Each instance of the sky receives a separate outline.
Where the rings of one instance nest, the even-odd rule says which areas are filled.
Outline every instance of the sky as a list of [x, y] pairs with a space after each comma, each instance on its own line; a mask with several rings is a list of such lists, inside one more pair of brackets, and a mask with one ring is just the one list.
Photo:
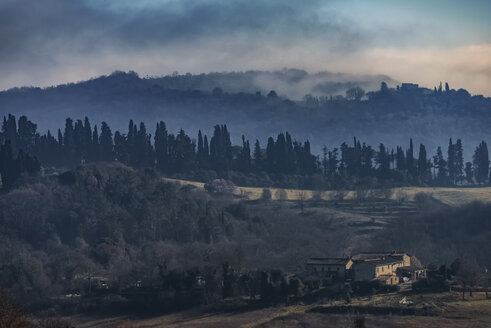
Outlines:
[[0, 90], [18, 86], [47, 86], [84, 80], [118, 70], [126, 71], [134, 70], [141, 76], [158, 76], [174, 73], [193, 73], [294, 68], [304, 69], [312, 73], [326, 71], [359, 74], [385, 74], [400, 82], [414, 82], [431, 88], [441, 82], [448, 82], [452, 88], [467, 88], [471, 93], [491, 96], [491, 6], [490, 0], [390, 0], [262, 0], [33, 0], [0, 0]]

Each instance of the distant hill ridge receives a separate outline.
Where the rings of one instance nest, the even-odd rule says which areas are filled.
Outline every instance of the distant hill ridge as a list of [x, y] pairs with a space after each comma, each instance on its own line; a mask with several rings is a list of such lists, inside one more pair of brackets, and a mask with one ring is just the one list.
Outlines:
[[[43, 131], [50, 129], [55, 132], [58, 127], [63, 126], [65, 118], [78, 119], [88, 115], [96, 124], [105, 121], [117, 130], [126, 130], [129, 118], [147, 123], [150, 128], [162, 119], [175, 128], [181, 127], [191, 135], [196, 135], [199, 129], [209, 128], [218, 123], [226, 123], [233, 132], [234, 144], [239, 141], [242, 134], [251, 139], [265, 139], [273, 134], [288, 131], [303, 140], [310, 139], [314, 152], [319, 153], [323, 145], [331, 148], [355, 137], [373, 145], [383, 142], [389, 147], [406, 144], [412, 137], [415, 144], [424, 143], [432, 154], [438, 145], [446, 146], [449, 138], [461, 138], [465, 145], [475, 145], [488, 137], [491, 120], [491, 99], [480, 96], [471, 96], [465, 89], [453, 90], [449, 85], [432, 90], [415, 86], [397, 87], [397, 82], [384, 75], [374, 76], [354, 75], [325, 72], [310, 74], [302, 70], [286, 69], [272, 72], [254, 71], [242, 72], [174, 75], [159, 77], [140, 77], [134, 72], [118, 72], [85, 81], [46, 88], [24, 87], [0, 92], [0, 115], [14, 114], [18, 116], [25, 115], [39, 124], [38, 130]], [[394, 144], [387, 144], [387, 140], [391, 140]]]

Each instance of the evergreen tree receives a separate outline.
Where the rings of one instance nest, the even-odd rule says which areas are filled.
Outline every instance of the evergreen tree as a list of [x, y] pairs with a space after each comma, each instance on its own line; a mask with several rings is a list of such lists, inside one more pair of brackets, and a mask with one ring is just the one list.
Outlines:
[[274, 140], [271, 136], [270, 138], [269, 136], [266, 149], [266, 169], [270, 172], [274, 172], [276, 168], [276, 163], [275, 144]]
[[203, 147], [203, 152], [204, 158], [205, 168], [209, 168], [210, 162], [210, 153], [208, 140], [207, 135], [204, 136]]
[[396, 150], [396, 166], [397, 170], [401, 171], [405, 171], [406, 169], [406, 161], [403, 149], [401, 148], [403, 147], [398, 146]]
[[101, 125], [101, 133], [99, 139], [101, 158], [104, 161], [113, 161], [114, 159], [114, 148], [112, 134], [110, 127], [108, 126], [106, 122], [102, 122]]
[[486, 142], [482, 141], [476, 149], [473, 157], [474, 177], [477, 183], [481, 184], [486, 182], [488, 178], [489, 174], [489, 157], [488, 148]]
[[474, 183], [474, 176], [473, 167], [471, 162], [467, 162], [465, 166], [465, 178], [468, 183]]
[[60, 128], [59, 130], [58, 128], [58, 132], [57, 141], [60, 147], [64, 146], [63, 145], [63, 135]]
[[91, 157], [94, 161], [98, 161], [101, 160], [101, 154], [99, 141], [99, 137], [97, 125], [94, 125], [94, 127], [92, 135], [91, 156]]
[[[154, 140], [154, 144], [157, 167], [161, 170], [165, 172], [168, 168], [168, 134], [166, 124], [162, 121], [157, 124]], [[199, 160], [199, 155], [198, 158]]]
[[197, 153], [197, 162], [199, 167], [201, 167], [203, 166], [204, 158], [204, 143], [202, 135], [201, 130], [199, 130], [198, 133]]
[[2, 139], [4, 140], [0, 140], [0, 142], [4, 142], [9, 139], [9, 146], [11, 150], [15, 153], [18, 149], [17, 144], [18, 139], [17, 130], [17, 124], [16, 119], [14, 115], [9, 114], [7, 119], [4, 115], [2, 127]]
[[449, 142], [447, 155], [448, 175], [449, 179], [452, 184], [454, 184], [456, 179], [456, 170], [455, 166], [456, 162], [455, 155], [455, 146], [453, 143], [451, 138], [450, 137]]
[[329, 177], [333, 177], [337, 171], [338, 169], [338, 162], [339, 164], [338, 155], [338, 150], [339, 149], [335, 148], [333, 150], [328, 152], [328, 168], [327, 172]]
[[263, 156], [259, 140], [256, 139], [253, 156], [254, 158], [254, 166], [257, 171], [259, 171], [263, 169]]
[[408, 151], [407, 149], [406, 162], [406, 166], [408, 173], [414, 177], [415, 175], [416, 177], [416, 169], [414, 163], [414, 151], [412, 137], [410, 140], [410, 145]]
[[226, 125], [217, 125], [215, 127], [213, 136], [210, 141], [210, 160], [213, 167], [216, 171], [221, 173], [226, 172], [231, 168], [232, 156], [231, 143], [230, 139], [230, 135], [227, 129]]
[[385, 145], [381, 142], [379, 145], [379, 150], [377, 154], [377, 158], [376, 161], [378, 165], [379, 176], [382, 178], [388, 178], [389, 173], [390, 169], [390, 156], [387, 152]]
[[114, 135], [114, 152], [115, 160], [125, 163], [129, 162], [128, 161], [128, 156], [126, 146], [126, 141], [124, 136], [118, 131], [116, 131]]
[[250, 172], [251, 168], [251, 154], [249, 142], [250, 141], [246, 141], [244, 135], [242, 135], [242, 148], [239, 157], [239, 169], [243, 172]]
[[421, 181], [427, 181], [429, 177], [428, 176], [428, 168], [429, 170], [428, 163], [427, 154], [425, 146], [422, 144], [420, 144], [418, 159], [418, 176], [420, 177]]
[[437, 149], [437, 153], [434, 157], [434, 166], [437, 171], [436, 176], [437, 180], [444, 183], [447, 182], [448, 175], [447, 162], [445, 161], [441, 147], [439, 146]]
[[15, 182], [22, 173], [26, 172], [32, 175], [40, 171], [40, 163], [36, 158], [25, 153], [22, 149], [18, 151], [17, 157], [15, 157], [12, 149], [10, 140], [6, 140], [0, 147], [0, 172], [2, 184], [2, 188], [5, 190], [11, 189]]
[[151, 145], [151, 136], [147, 134], [145, 123], [141, 122], [138, 130], [136, 130], [136, 125], [134, 128], [134, 151], [133, 149], [134, 155], [133, 161], [137, 167], [142, 167], [153, 166], [153, 153]]
[[65, 129], [63, 138], [64, 144], [64, 149], [65, 157], [68, 163], [72, 164], [72, 163], [76, 162], [76, 153], [74, 135], [73, 121], [69, 118], [67, 118], [65, 122]]
[[463, 180], [464, 176], [464, 164], [463, 147], [461, 139], [457, 139], [456, 143], [454, 146], [454, 158], [455, 162], [454, 166], [456, 182], [459, 182]]
[[18, 149], [22, 149], [23, 151], [28, 153], [32, 153], [35, 145], [36, 140], [38, 136], [36, 131], [37, 125], [28, 120], [26, 116], [20, 116], [18, 123], [18, 136], [17, 140], [18, 144]]
[[94, 159], [91, 157], [92, 141], [92, 129], [88, 117], [85, 117], [84, 122], [83, 128], [84, 132], [84, 139], [83, 137], [84, 143], [82, 152], [85, 159], [91, 161]]

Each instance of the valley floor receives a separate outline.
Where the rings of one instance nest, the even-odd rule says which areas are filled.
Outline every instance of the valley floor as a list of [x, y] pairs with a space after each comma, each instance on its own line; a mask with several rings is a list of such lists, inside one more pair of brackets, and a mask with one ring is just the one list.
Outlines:
[[[259, 327], [265, 328], [282, 327], [354, 327], [354, 320], [362, 316], [366, 327], [377, 327], [400, 328], [411, 327], [426, 328], [435, 327], [456, 328], [471, 327], [480, 328], [491, 327], [491, 299], [486, 300], [483, 294], [474, 293], [473, 297], [466, 296], [466, 300], [461, 300], [461, 294], [453, 293], [426, 294], [407, 296], [414, 304], [410, 305], [401, 305], [400, 301], [403, 296], [400, 292], [369, 297], [354, 298], [349, 306], [354, 307], [363, 307], [367, 306], [383, 309], [387, 307], [408, 308], [428, 308], [433, 314], [428, 316], [420, 315], [375, 315], [367, 314], [358, 316], [350, 313], [347, 305], [342, 302], [335, 302], [305, 306], [301, 305], [276, 307], [244, 312], [222, 313], [208, 313], [198, 310], [189, 311], [157, 317], [145, 318], [123, 317], [108, 318], [76, 317], [69, 318], [78, 327], [88, 328], [109, 327], [184, 327], [188, 328], [201, 327], [242, 327], [246, 328]], [[346, 314], [318, 313], [325, 309], [330, 309], [340, 306], [346, 307]]]

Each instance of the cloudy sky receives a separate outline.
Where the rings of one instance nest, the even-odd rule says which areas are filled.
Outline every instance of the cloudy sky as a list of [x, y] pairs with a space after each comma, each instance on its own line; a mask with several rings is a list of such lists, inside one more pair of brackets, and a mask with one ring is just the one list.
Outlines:
[[491, 94], [491, 1], [485, 0], [326, 0], [322, 1], [276, 0], [6, 0], [0, 0], [0, 89], [23, 85], [46, 86], [72, 81], [78, 81], [119, 70], [134, 70], [142, 76], [169, 74], [175, 71], [195, 73], [232, 70], [298, 68], [314, 72], [323, 70], [361, 74], [386, 74], [397, 80], [415, 82], [430, 87], [447, 80], [453, 88], [465, 87], [473, 93]]

